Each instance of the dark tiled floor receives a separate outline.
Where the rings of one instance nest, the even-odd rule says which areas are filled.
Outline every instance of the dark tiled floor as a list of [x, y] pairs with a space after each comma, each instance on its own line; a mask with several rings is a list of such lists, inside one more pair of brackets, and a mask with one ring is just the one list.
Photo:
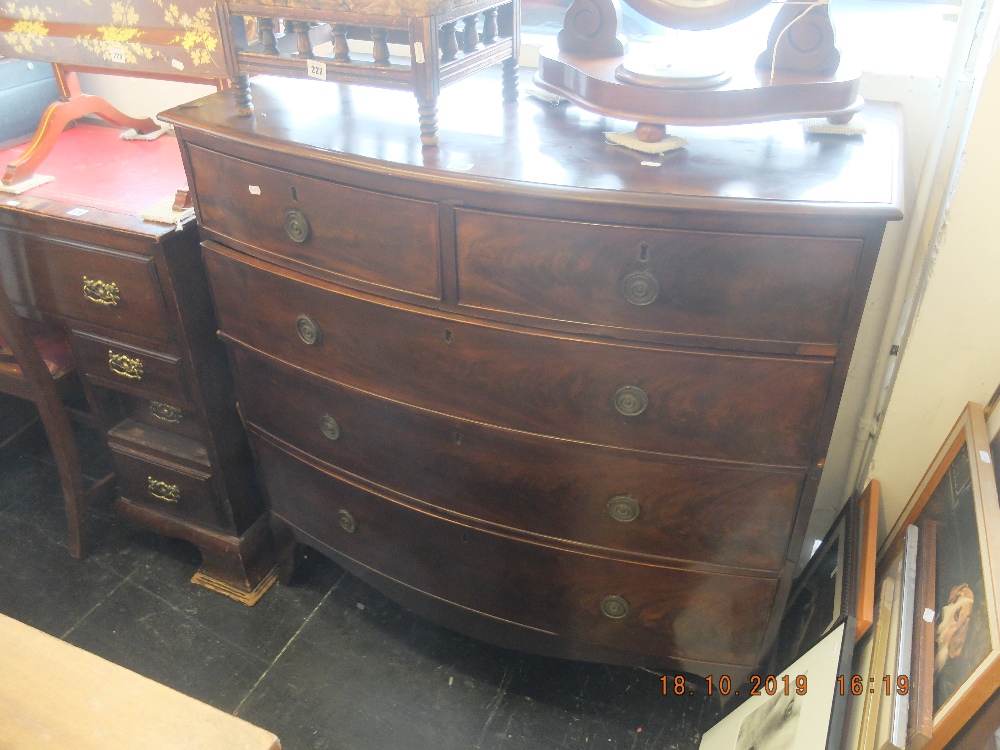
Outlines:
[[[663, 696], [659, 673], [540, 658], [490, 646], [433, 625], [400, 608], [317, 553], [308, 551], [291, 586], [276, 586], [252, 609], [188, 582], [200, 559], [192, 546], [135, 529], [104, 506], [90, 510], [91, 555], [81, 563], [70, 558], [65, 546], [65, 525], [55, 470], [44, 442], [28, 440], [0, 455], [0, 609], [1, 612], [277, 733], [285, 749], [374, 750], [572, 749], [583, 748], [682, 750], [697, 748], [700, 731], [715, 722], [718, 708], [699, 697]], [[89, 474], [100, 473], [104, 455], [93, 437], [86, 438]]]

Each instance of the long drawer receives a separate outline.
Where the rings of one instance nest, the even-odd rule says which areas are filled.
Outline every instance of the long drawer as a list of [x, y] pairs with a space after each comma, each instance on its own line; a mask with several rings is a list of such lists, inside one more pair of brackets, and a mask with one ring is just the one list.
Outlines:
[[665, 460], [654, 455], [545, 438], [449, 417], [373, 396], [262, 360], [238, 346], [230, 349], [237, 376], [241, 410], [248, 423], [329, 464], [419, 502], [502, 526], [588, 545], [676, 559], [776, 573], [783, 561], [803, 479], [802, 473], [769, 472]]
[[622, 329], [770, 341], [839, 344], [863, 242], [847, 239], [701, 232], [582, 223], [457, 209], [456, 218], [460, 306], [516, 314], [535, 319], [576, 322]]
[[224, 335], [285, 361], [351, 386], [453, 416], [539, 434], [662, 453], [801, 467], [810, 461], [816, 428], [832, 369], [832, 360], [738, 355], [606, 343], [582, 338], [573, 339], [510, 327], [480, 324], [423, 309], [384, 302], [334, 287], [244, 256], [213, 243], [205, 243], [205, 257]]
[[250, 432], [274, 513], [347, 558], [415, 589], [488, 616], [588, 642], [662, 657], [750, 665], [755, 664], [777, 584], [776, 579], [702, 573], [656, 565], [633, 563], [524, 541], [451, 521], [368, 492], [295, 459], [265, 439]]
[[136, 254], [80, 245], [48, 238], [21, 235], [17, 238], [24, 246], [32, 284], [41, 308], [55, 314], [164, 342], [170, 339], [170, 328], [153, 258]]
[[431, 299], [441, 299], [437, 205], [433, 203], [377, 193], [300, 176], [216, 153], [193, 145], [188, 149], [191, 168], [198, 185], [199, 218], [203, 227], [270, 255], [277, 255], [305, 268], [328, 272], [347, 285], [362, 282]]

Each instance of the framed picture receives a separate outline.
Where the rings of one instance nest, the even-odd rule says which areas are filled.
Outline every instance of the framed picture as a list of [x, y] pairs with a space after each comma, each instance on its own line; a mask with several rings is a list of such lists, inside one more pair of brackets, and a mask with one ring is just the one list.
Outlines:
[[858, 528], [857, 574], [856, 611], [857, 624], [856, 641], [860, 641], [872, 626], [874, 618], [879, 509], [881, 504], [880, 485], [878, 481], [873, 479], [869, 483], [859, 499], [857, 512]]
[[914, 524], [906, 528], [903, 549], [890, 566], [885, 578], [894, 580], [895, 595], [889, 622], [888, 642], [884, 661], [878, 670], [871, 670], [869, 676], [872, 681], [870, 689], [882, 694], [876, 729], [876, 750], [906, 750], [910, 689], [914, 603], [917, 569], [917, 561], [919, 530]]
[[939, 451], [878, 554], [881, 561], [894, 559], [904, 546], [904, 529], [913, 523], [921, 529], [929, 522], [934, 524], [935, 545], [933, 702], [932, 736], [924, 747], [934, 750], [943, 747], [1000, 685], [1000, 623], [997, 604], [1000, 597], [1000, 523], [1000, 509], [983, 408], [969, 403]]
[[786, 671], [762, 681], [759, 693], [751, 697], [703, 735], [699, 750], [797, 750], [804, 747], [813, 750], [840, 750], [847, 702], [853, 699], [849, 692], [845, 695], [838, 677], [848, 673], [853, 655], [855, 622], [849, 617], [811, 649], [798, 658]]
[[772, 671], [783, 669], [795, 661], [854, 612], [856, 604], [854, 599], [855, 593], [857, 517], [858, 498], [851, 498], [845, 505], [819, 547], [793, 585], [782, 619], [769, 663]]
[[937, 523], [926, 519], [920, 529], [917, 565], [913, 638], [912, 666], [910, 672], [910, 702], [907, 750], [921, 750], [933, 736], [933, 680], [935, 648], [935, 578], [937, 537], [936, 533]]

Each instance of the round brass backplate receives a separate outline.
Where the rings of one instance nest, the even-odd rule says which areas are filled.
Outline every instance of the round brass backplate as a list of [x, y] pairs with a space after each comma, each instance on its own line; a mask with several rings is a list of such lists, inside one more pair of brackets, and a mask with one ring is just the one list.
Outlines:
[[626, 275], [621, 282], [621, 287], [623, 295], [628, 302], [636, 306], [642, 306], [649, 305], [657, 299], [660, 291], [660, 284], [654, 275], [648, 271], [635, 271]]
[[614, 520], [622, 522], [630, 522], [635, 520], [639, 516], [641, 509], [639, 502], [634, 498], [628, 495], [618, 495], [609, 500], [607, 506], [609, 514]]
[[344, 509], [338, 510], [337, 518], [339, 524], [343, 530], [349, 533], [353, 533], [357, 527], [357, 522], [351, 513]]
[[306, 315], [301, 315], [297, 318], [296, 325], [297, 333], [302, 341], [308, 345], [318, 345], [322, 339], [322, 332], [317, 322]]
[[321, 431], [324, 436], [331, 440], [337, 440], [340, 435], [340, 427], [338, 422], [332, 417], [328, 415], [325, 415], [320, 418], [319, 422]]
[[286, 232], [290, 239], [297, 243], [302, 243], [309, 239], [311, 232], [311, 226], [306, 216], [300, 211], [294, 209], [287, 212], [284, 217], [284, 227]]
[[647, 394], [640, 387], [628, 385], [620, 387], [615, 393], [613, 399], [614, 406], [617, 411], [624, 416], [637, 416], [643, 413], [648, 406], [649, 400]]
[[600, 601], [600, 607], [603, 614], [608, 617], [614, 619], [622, 619], [628, 615], [630, 607], [627, 601], [619, 595], [606, 595]]

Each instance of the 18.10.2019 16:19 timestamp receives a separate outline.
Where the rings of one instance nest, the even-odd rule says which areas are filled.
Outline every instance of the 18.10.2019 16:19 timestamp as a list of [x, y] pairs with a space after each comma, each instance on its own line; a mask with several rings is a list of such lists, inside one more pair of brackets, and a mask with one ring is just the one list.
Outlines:
[[[839, 675], [836, 680], [836, 689], [838, 694], [859, 696], [867, 692], [873, 693], [878, 689], [883, 689], [886, 695], [890, 695], [894, 689], [900, 695], [906, 695], [909, 690], [909, 681], [907, 675], [900, 675], [894, 679], [889, 675], [884, 675], [880, 681], [876, 682], [875, 677], [869, 677], [867, 681], [860, 675]], [[792, 694], [805, 695], [808, 690], [808, 681], [806, 675], [759, 676], [751, 675], [744, 689], [749, 696], [759, 695]], [[689, 685], [686, 677], [682, 675], [672, 677], [664, 676], [660, 677], [663, 695], [695, 695], [694, 684]], [[704, 678], [706, 695], [740, 695], [740, 690], [734, 690], [730, 676], [722, 675], [717, 678], [712, 675]]]

